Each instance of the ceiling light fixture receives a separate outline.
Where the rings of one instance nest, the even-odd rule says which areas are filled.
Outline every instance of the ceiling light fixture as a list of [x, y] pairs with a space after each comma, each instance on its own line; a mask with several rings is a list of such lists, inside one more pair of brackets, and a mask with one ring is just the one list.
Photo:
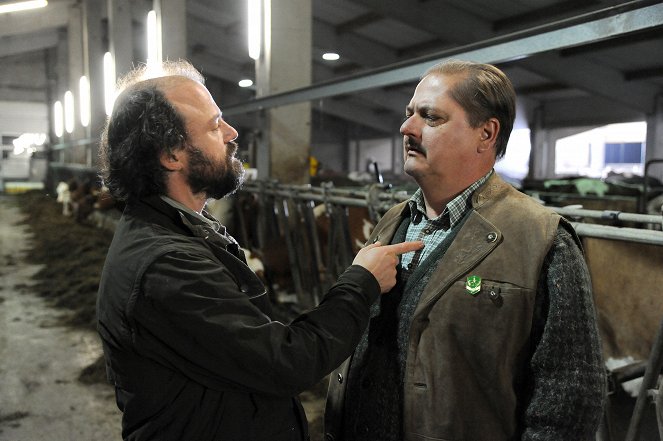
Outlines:
[[253, 81], [250, 79], [243, 79], [238, 82], [239, 87], [245, 88], [249, 87], [253, 85]]
[[322, 56], [323, 59], [329, 61], [335, 61], [339, 59], [340, 59], [340, 55], [336, 53], [330, 52], [328, 53], [324, 53]]
[[114, 61], [112, 54], [109, 52], [105, 52], [103, 59], [104, 83], [104, 97], [105, 111], [107, 116], [111, 116], [115, 99], [115, 91], [116, 75]]
[[79, 102], [80, 122], [83, 127], [88, 127], [90, 121], [91, 115], [90, 92], [90, 86], [88, 78], [85, 76], [81, 76], [79, 82]]
[[62, 102], [58, 100], [54, 104], [53, 110], [54, 126], [54, 133], [58, 138], [62, 137], [64, 130], [64, 115]]
[[257, 60], [260, 58], [261, 46], [261, 41], [262, 15], [261, 4], [262, 0], [248, 0], [248, 49], [249, 55], [252, 59]]
[[69, 90], [64, 93], [64, 121], [65, 129], [67, 133], [71, 133], [74, 131], [75, 121], [74, 98], [73, 93]]
[[154, 78], [164, 75], [161, 68], [162, 58], [162, 45], [161, 36], [160, 17], [158, 17], [156, 11], [150, 10], [147, 15], [147, 20], [146, 24], [147, 30], [147, 74], [148, 78]]
[[0, 5], [0, 14], [33, 9], [40, 8], [47, 6], [48, 2], [45, 0], [35, 0], [33, 1], [27, 1], [21, 2], [11, 3]]

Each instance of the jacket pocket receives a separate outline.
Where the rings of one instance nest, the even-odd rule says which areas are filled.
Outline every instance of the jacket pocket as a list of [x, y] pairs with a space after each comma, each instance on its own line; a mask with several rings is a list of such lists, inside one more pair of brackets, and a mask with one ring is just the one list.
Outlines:
[[515, 429], [516, 396], [513, 387], [515, 379], [522, 373], [530, 332], [535, 292], [512, 284], [490, 280], [482, 280], [480, 290], [467, 289], [465, 279], [455, 282], [431, 307], [425, 317], [416, 317], [411, 330], [405, 400], [405, 414], [409, 420], [405, 425], [418, 434], [412, 439], [467, 440], [507, 440]]

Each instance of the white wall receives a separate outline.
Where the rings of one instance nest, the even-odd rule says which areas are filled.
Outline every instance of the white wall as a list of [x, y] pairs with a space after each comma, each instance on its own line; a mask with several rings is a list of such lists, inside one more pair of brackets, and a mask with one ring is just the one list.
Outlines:
[[356, 143], [354, 154], [357, 156], [354, 162], [354, 167], [351, 167], [351, 171], [366, 172], [372, 172], [373, 168], [368, 165], [374, 161], [377, 162], [381, 171], [391, 171], [393, 167], [392, 160], [392, 138], [382, 138], [378, 139], [361, 140]]
[[[47, 105], [42, 103], [6, 101], [0, 101], [0, 137], [5, 136], [18, 136], [24, 133], [42, 133], [46, 134], [49, 132], [48, 111]], [[45, 160], [34, 161], [27, 155], [22, 155], [15, 157], [10, 153], [9, 157], [5, 159], [0, 155], [0, 181], [11, 179], [32, 179], [41, 180], [45, 177], [46, 167]]]
[[46, 104], [42, 103], [7, 101], [0, 101], [0, 135], [5, 136], [12, 135], [17, 136], [23, 133], [49, 133], [48, 109]]

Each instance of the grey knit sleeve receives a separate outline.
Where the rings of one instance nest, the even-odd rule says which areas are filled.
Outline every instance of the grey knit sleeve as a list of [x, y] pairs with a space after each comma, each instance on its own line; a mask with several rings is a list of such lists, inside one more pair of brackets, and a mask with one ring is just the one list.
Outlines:
[[605, 372], [592, 295], [590, 275], [581, 250], [570, 233], [560, 224], [554, 243], [545, 260], [540, 274], [532, 338], [534, 346], [530, 364], [528, 396], [525, 404], [522, 441], [565, 440], [593, 440], [602, 414], [605, 394]]

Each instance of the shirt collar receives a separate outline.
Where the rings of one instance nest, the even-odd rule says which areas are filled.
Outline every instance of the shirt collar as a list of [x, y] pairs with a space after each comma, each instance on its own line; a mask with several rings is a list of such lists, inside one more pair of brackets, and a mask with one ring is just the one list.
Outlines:
[[161, 199], [179, 211], [183, 212], [197, 220], [201, 221], [210, 226], [213, 230], [222, 234], [225, 234], [225, 232], [220, 223], [205, 211], [203, 210], [202, 215], [196, 212], [183, 204], [165, 195], [160, 195]]
[[[493, 172], [492, 168], [488, 173], [473, 183], [457, 196], [449, 202], [441, 214], [434, 219], [429, 219], [434, 222], [446, 223], [445, 220], [448, 220], [449, 228], [455, 226], [464, 216], [471, 206], [471, 198], [473, 193], [486, 182]], [[425, 202], [421, 188], [418, 188], [408, 201], [409, 208], [415, 223], [422, 219], [427, 219]]]

